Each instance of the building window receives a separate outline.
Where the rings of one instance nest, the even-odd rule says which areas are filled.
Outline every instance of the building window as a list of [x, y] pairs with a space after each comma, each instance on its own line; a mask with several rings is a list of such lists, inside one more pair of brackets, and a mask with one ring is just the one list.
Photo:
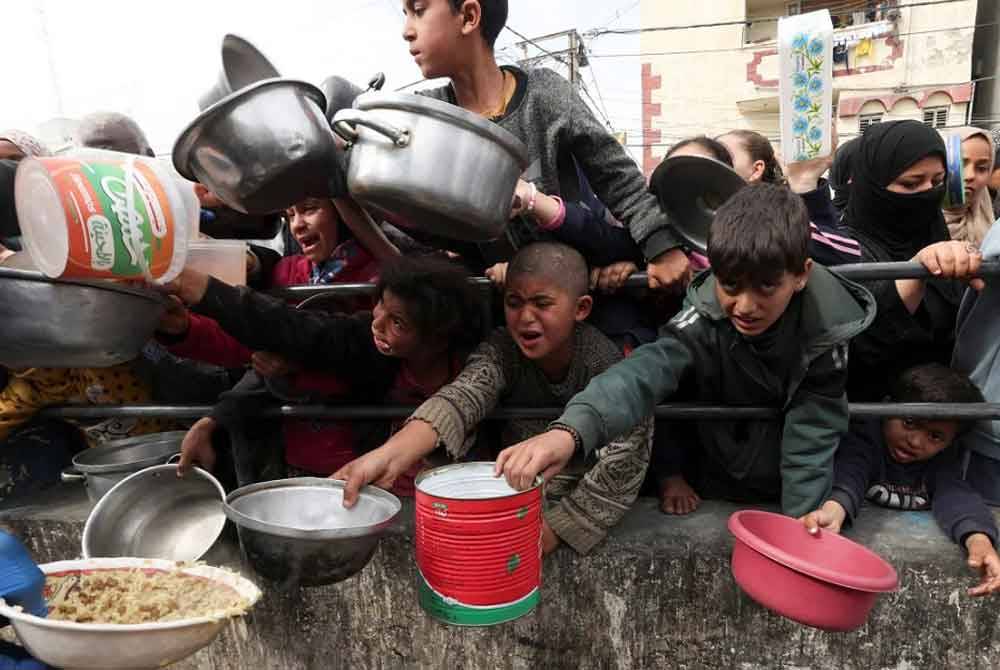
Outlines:
[[934, 107], [932, 108], [927, 108], [923, 110], [923, 123], [934, 128], [943, 128], [947, 126], [949, 107]]
[[786, 3], [786, 15], [791, 16], [801, 14], [801, 2], [798, 0]]
[[883, 113], [876, 113], [874, 114], [864, 114], [859, 116], [859, 133], [862, 133], [871, 125], [881, 122], [883, 118]]

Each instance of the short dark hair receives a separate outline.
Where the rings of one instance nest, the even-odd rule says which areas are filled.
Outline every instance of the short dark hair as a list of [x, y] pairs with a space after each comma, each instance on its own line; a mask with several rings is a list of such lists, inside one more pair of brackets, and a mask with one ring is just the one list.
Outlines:
[[[890, 387], [890, 396], [893, 401], [903, 403], [984, 403], [984, 397], [981, 391], [967, 376], [940, 363], [928, 363], [911, 367], [902, 372], [893, 382]], [[972, 421], [957, 421], [960, 433], [972, 425]]]
[[483, 294], [470, 280], [470, 274], [458, 264], [434, 255], [397, 256], [382, 263], [376, 292], [380, 299], [386, 291], [390, 291], [405, 304], [406, 311], [422, 338], [434, 338], [447, 341], [451, 350], [472, 349], [484, 336], [483, 317]]
[[696, 145], [701, 147], [707, 151], [717, 160], [731, 167], [733, 166], [733, 159], [728, 149], [719, 141], [705, 135], [699, 135], [681, 140], [672, 146], [667, 152], [664, 158], [668, 158], [680, 149], [686, 146], [692, 145]]
[[747, 129], [736, 129], [723, 134], [718, 137], [729, 135], [737, 137], [743, 144], [753, 161], [761, 160], [765, 166], [760, 180], [769, 183], [782, 183], [784, 179], [783, 172], [778, 162], [771, 142], [761, 134]]
[[709, 231], [707, 249], [713, 273], [720, 279], [757, 286], [778, 280], [785, 271], [794, 274], [805, 272], [810, 237], [809, 216], [800, 196], [786, 187], [765, 183], [755, 183], [742, 188], [717, 210]]
[[[477, 0], [481, 9], [481, 21], [480, 28], [483, 38], [492, 49], [500, 33], [506, 24], [508, 16], [508, 0]], [[465, 0], [450, 0], [453, 13], [458, 13]]]
[[509, 285], [519, 277], [527, 275], [544, 278], [576, 298], [586, 294], [589, 287], [589, 276], [587, 264], [580, 252], [564, 243], [544, 241], [532, 243], [520, 249], [509, 263], [506, 275], [506, 284]]

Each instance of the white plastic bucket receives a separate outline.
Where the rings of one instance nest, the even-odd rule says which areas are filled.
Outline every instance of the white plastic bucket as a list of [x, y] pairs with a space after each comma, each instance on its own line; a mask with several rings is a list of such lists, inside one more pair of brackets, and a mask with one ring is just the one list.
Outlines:
[[192, 269], [212, 276], [230, 285], [238, 286], [246, 284], [246, 244], [241, 241], [207, 239], [193, 240], [188, 243], [188, 251], [185, 269]]

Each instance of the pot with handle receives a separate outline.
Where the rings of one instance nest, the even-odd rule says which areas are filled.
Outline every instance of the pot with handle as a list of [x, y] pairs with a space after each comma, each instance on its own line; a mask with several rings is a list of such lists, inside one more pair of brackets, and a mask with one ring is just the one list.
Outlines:
[[369, 92], [355, 99], [355, 108], [340, 110], [334, 117], [333, 131], [348, 143], [347, 187], [354, 198], [377, 210], [393, 224], [456, 239], [483, 241], [495, 238], [502, 234], [509, 219], [513, 196], [518, 179], [529, 163], [528, 150], [519, 139], [499, 126], [461, 108], [426, 96], [401, 93]]
[[73, 467], [65, 469], [60, 476], [64, 482], [84, 482], [90, 502], [96, 503], [119, 482], [131, 475], [150, 466], [166, 463], [173, 457], [179, 454], [182, 441], [186, 433], [182, 431], [161, 432], [113, 441], [100, 446], [80, 451], [73, 459]]

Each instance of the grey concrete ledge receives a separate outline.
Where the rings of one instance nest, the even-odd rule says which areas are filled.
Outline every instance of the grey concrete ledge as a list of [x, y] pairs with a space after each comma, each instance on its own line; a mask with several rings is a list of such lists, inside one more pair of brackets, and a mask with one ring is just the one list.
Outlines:
[[[850, 535], [883, 555], [900, 572], [901, 591], [881, 598], [866, 625], [853, 633], [831, 634], [803, 627], [773, 615], [743, 595], [732, 579], [729, 567], [731, 540], [725, 523], [734, 506], [710, 502], [688, 517], [667, 517], [657, 511], [654, 500], [642, 499], [606, 543], [584, 558], [563, 547], [545, 562], [541, 605], [535, 612], [515, 622], [485, 629], [451, 628], [427, 617], [417, 604], [412, 539], [412, 505], [404, 507], [403, 520], [384, 539], [373, 560], [360, 575], [334, 586], [290, 590], [257, 577], [239, 562], [238, 549], [230, 541], [212, 551], [207, 560], [243, 570], [265, 590], [265, 597], [245, 620], [230, 625], [212, 645], [174, 668], [189, 670], [227, 670], [239, 668], [312, 669], [494, 668], [502, 670], [581, 668], [675, 668], [689, 670], [840, 670], [913, 670], [951, 668], [982, 670], [1000, 667], [1000, 600], [972, 600], [964, 592], [974, 581], [958, 548], [941, 535], [929, 513], [901, 513], [867, 507]], [[31, 506], [0, 508], [0, 521], [21, 535], [40, 563], [76, 557], [89, 505], [82, 491], [61, 487]]]

